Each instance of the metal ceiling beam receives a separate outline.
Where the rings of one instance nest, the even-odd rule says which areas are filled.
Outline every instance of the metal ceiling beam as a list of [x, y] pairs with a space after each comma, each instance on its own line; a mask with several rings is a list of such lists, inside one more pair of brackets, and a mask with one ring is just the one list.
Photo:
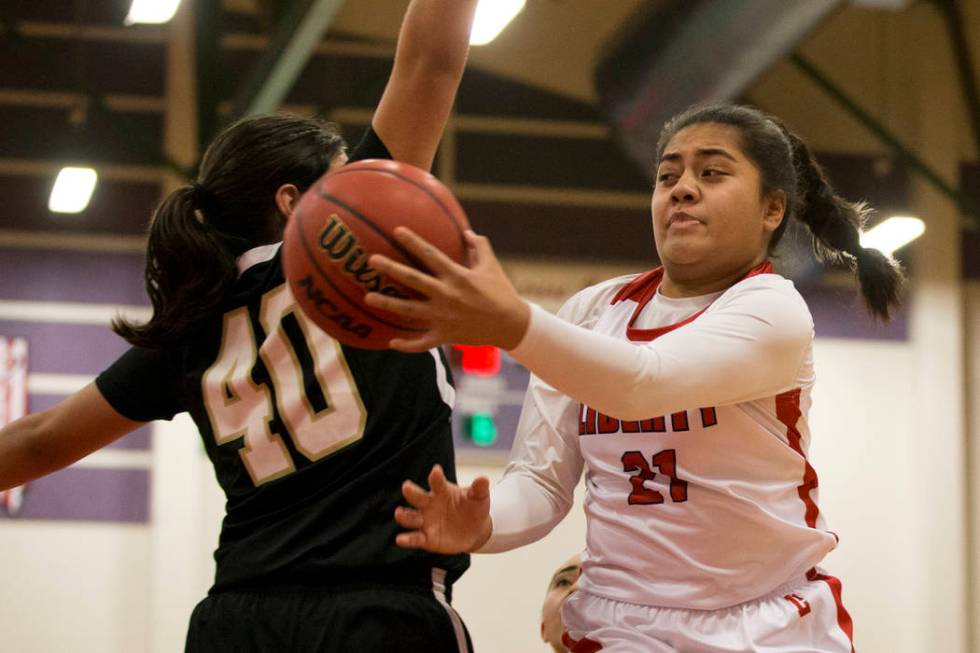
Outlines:
[[964, 25], [966, 24], [961, 6], [956, 0], [933, 0], [945, 21], [958, 71], [963, 95], [972, 128], [977, 155], [980, 159], [980, 92], [978, 86], [968, 39]]
[[221, 120], [218, 113], [218, 105], [227, 89], [222, 83], [226, 78], [223, 71], [220, 43], [220, 28], [221, 9], [219, 0], [195, 0], [193, 16], [197, 97], [197, 111], [199, 152], [203, 153], [220, 128]]
[[241, 117], [275, 111], [289, 92], [338, 11], [344, 5], [344, 0], [295, 0], [282, 18], [270, 45], [255, 65], [249, 77], [241, 87], [233, 101], [231, 118], [236, 119]]
[[980, 225], [980, 210], [969, 197], [945, 181], [942, 176], [860, 105], [838, 86], [815, 65], [800, 54], [792, 54], [790, 60], [799, 70], [815, 83], [853, 117], [893, 151], [896, 156], [956, 205], [964, 216], [963, 225], [968, 228], [975, 229]]
[[596, 83], [602, 105], [627, 153], [648, 172], [653, 170], [656, 143], [661, 126], [668, 118], [693, 104], [736, 99], [762, 74], [791, 51], [832, 12], [843, 5], [843, 0], [670, 0], [653, 5], [631, 23], [631, 32], [613, 44], [613, 50], [598, 67]]

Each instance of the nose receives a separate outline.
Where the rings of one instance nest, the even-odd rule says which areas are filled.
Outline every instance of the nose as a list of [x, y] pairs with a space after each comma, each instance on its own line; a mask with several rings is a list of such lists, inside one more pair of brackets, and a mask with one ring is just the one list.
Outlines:
[[692, 180], [688, 174], [684, 174], [674, 185], [671, 191], [671, 198], [674, 203], [687, 203], [697, 201], [699, 194], [697, 184]]

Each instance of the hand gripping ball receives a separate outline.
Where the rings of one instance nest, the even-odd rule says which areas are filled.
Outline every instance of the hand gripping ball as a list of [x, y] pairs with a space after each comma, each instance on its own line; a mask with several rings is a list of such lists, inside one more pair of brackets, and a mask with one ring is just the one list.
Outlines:
[[377, 252], [394, 260], [423, 269], [422, 265], [393, 238], [392, 233], [397, 226], [407, 226], [460, 264], [465, 260], [466, 247], [462, 232], [470, 227], [465, 213], [453, 194], [434, 176], [411, 165], [394, 161], [369, 159], [346, 165], [324, 175], [301, 197], [286, 226], [282, 257], [284, 272], [292, 293], [303, 311], [314, 323], [343, 344], [366, 349], [385, 349], [392, 337], [410, 337], [421, 330], [403, 317], [365, 305], [363, 296], [370, 291], [401, 297], [419, 297], [417, 293], [380, 273], [369, 265], [368, 257]]

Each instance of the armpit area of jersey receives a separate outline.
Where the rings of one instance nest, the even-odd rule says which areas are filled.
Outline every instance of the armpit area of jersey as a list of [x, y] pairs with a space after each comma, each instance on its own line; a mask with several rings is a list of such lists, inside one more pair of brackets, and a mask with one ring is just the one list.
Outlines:
[[366, 159], [392, 159], [393, 157], [381, 139], [376, 133], [371, 126], [368, 126], [360, 141], [350, 153], [348, 162], [353, 162]]

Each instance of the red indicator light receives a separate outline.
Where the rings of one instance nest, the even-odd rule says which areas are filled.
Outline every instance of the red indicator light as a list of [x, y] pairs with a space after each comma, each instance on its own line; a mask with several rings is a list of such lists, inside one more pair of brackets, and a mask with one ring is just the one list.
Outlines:
[[462, 368], [464, 373], [479, 376], [494, 376], [499, 373], [501, 365], [500, 352], [498, 348], [491, 346], [454, 345], [454, 348], [462, 352]]

